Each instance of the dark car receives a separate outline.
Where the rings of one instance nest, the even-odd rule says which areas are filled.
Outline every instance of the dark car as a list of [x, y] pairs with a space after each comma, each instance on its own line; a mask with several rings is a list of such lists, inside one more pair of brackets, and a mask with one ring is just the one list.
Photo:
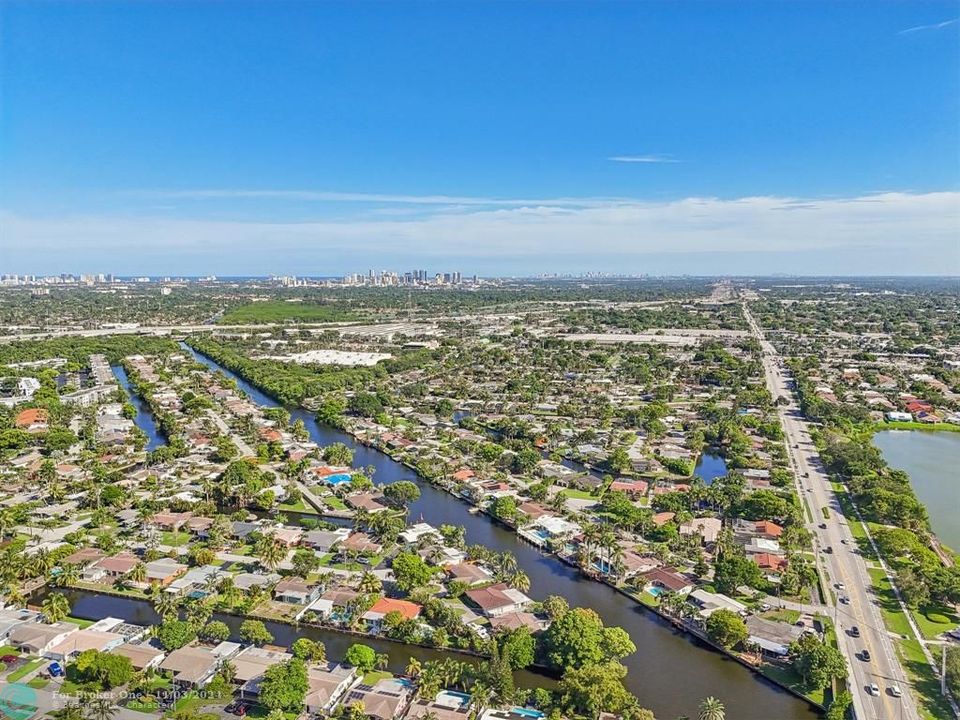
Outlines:
[[851, 627], [849, 632], [850, 636], [855, 637], [860, 637], [860, 632], [858, 627], [856, 626], [852, 626], [854, 627]]
[[861, 659], [866, 662], [869, 662], [871, 658], [870, 651], [865, 648], [864, 648], [861, 653]]

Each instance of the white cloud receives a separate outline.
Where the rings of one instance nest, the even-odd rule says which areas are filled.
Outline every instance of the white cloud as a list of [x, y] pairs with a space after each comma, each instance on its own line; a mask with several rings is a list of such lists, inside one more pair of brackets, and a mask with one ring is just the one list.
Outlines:
[[[522, 259], [549, 267], [554, 258], [591, 257], [594, 267], [618, 268], [619, 258], [659, 254], [805, 253], [822, 259], [824, 273], [841, 271], [829, 265], [838, 252], [847, 258], [871, 260], [885, 253], [898, 253], [947, 274], [960, 273], [960, 251], [957, 240], [960, 223], [960, 192], [888, 193], [847, 198], [812, 199], [759, 196], [736, 199], [690, 198], [667, 202], [595, 201], [579, 206], [548, 202], [452, 211], [444, 206], [414, 217], [365, 215], [347, 219], [300, 222], [253, 222], [147, 217], [82, 216], [53, 218], [29, 217], [8, 212], [0, 214], [0, 254], [21, 272], [42, 270], [30, 258], [94, 258], [101, 267], [111, 267], [110, 258], [160, 255], [171, 258], [249, 258], [268, 251], [271, 258], [287, 258], [292, 269], [303, 255], [354, 258], [356, 263], [379, 256], [476, 258], [501, 265], [505, 272]], [[892, 274], [911, 272], [910, 267], [895, 265], [886, 270]]]
[[959, 22], [960, 18], [955, 18], [937, 23], [917, 26], [900, 31], [896, 34], [901, 35], [910, 34], [918, 32], [942, 29], [953, 25]]
[[679, 163], [680, 161], [668, 155], [652, 154], [645, 154], [641, 155], [620, 155], [608, 157], [608, 160], [615, 162], [626, 163], [657, 164], [660, 163]]

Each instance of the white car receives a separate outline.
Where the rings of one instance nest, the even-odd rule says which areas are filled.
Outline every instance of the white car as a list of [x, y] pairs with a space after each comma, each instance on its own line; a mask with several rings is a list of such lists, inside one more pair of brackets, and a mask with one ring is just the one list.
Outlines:
[[875, 696], [879, 696], [880, 694], [879, 688], [876, 683], [872, 683], [867, 687], [869, 694]]
[[892, 696], [898, 698], [902, 697], [902, 691], [898, 685], [894, 684], [895, 685], [890, 686], [889, 691]]
[[845, 587], [844, 583], [840, 582], [839, 582], [835, 584], [836, 589], [840, 591], [844, 591]]

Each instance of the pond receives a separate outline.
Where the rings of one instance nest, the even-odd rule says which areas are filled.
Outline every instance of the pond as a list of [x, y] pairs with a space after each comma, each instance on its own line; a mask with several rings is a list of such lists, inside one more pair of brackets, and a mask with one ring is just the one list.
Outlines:
[[926, 506], [933, 530], [941, 542], [955, 550], [960, 549], [960, 457], [960, 433], [943, 431], [912, 431], [894, 430], [875, 433], [873, 443], [882, 453], [885, 460], [890, 466], [907, 472], [916, 496]]
[[[341, 441], [354, 450], [354, 466], [374, 468], [374, 481], [385, 484], [407, 479], [418, 484], [422, 496], [410, 506], [409, 518], [413, 521], [425, 521], [435, 526], [446, 524], [465, 527], [467, 543], [513, 553], [531, 581], [530, 595], [539, 601], [549, 595], [563, 596], [571, 606], [593, 608], [607, 625], [618, 625], [626, 630], [639, 650], [622, 661], [628, 669], [626, 686], [659, 717], [673, 718], [684, 714], [694, 716], [700, 700], [711, 695], [723, 700], [729, 717], [745, 720], [797, 720], [818, 717], [818, 713], [802, 700], [759, 677], [685, 633], [678, 632], [652, 612], [608, 586], [586, 578], [553, 556], [545, 555], [506, 528], [469, 512], [470, 505], [425, 482], [413, 471], [383, 453], [358, 443], [349, 434], [317, 422], [312, 413], [293, 407], [291, 420], [302, 419], [313, 440], [322, 446]], [[254, 402], [275, 408], [278, 403], [243, 379], [185, 345], [184, 349], [200, 362], [231, 377]]]
[[723, 457], [708, 450], [702, 453], [699, 458], [694, 470], [694, 475], [700, 477], [706, 485], [710, 485], [716, 478], [725, 476], [728, 471], [726, 463]]

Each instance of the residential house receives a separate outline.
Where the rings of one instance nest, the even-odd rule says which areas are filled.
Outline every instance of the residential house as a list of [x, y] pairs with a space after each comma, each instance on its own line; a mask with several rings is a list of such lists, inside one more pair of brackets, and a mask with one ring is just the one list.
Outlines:
[[221, 661], [220, 657], [209, 648], [197, 646], [186, 646], [171, 652], [159, 665], [159, 669], [173, 674], [174, 683], [183, 688], [201, 688], [209, 682], [215, 674]]
[[305, 699], [306, 711], [311, 714], [322, 714], [329, 713], [354, 683], [357, 676], [356, 669], [336, 664], [329, 664], [324, 667], [310, 666], [307, 671], [308, 689]]
[[523, 611], [532, 603], [531, 599], [520, 591], [509, 587], [505, 582], [485, 587], [469, 590], [465, 593], [465, 597], [473, 604], [478, 607], [483, 614], [488, 617], [495, 617], [506, 613]]
[[301, 579], [295, 578], [284, 578], [277, 583], [273, 591], [274, 599], [278, 601], [298, 605], [309, 605], [319, 597], [319, 587], [309, 585]]
[[451, 580], [458, 580], [469, 585], [480, 585], [492, 581], [493, 575], [485, 569], [472, 563], [460, 563], [448, 566], [445, 569]]
[[10, 631], [8, 637], [9, 644], [21, 651], [36, 655], [42, 655], [55, 646], [59, 644], [72, 634], [79, 631], [79, 626], [73, 623], [60, 622], [52, 624], [34, 623], [27, 623], [19, 624]]
[[113, 654], [120, 655], [129, 658], [133, 667], [137, 672], [159, 667], [165, 657], [165, 653], [161, 650], [147, 643], [134, 644], [128, 643], [124, 643], [112, 649]]
[[710, 544], [716, 541], [722, 529], [722, 520], [718, 518], [694, 518], [683, 523], [679, 527], [679, 531], [681, 535], [699, 535], [705, 544]]
[[667, 566], [655, 568], [646, 572], [641, 575], [646, 581], [646, 587], [657, 587], [668, 591], [682, 594], [690, 592], [694, 588], [694, 583], [685, 575], [678, 573], [674, 568]]
[[374, 686], [362, 684], [355, 687], [348, 692], [342, 704], [348, 707], [361, 702], [367, 717], [373, 720], [393, 720], [398, 717], [402, 717], [413, 696], [413, 689], [409, 684], [393, 678], [379, 680]]

